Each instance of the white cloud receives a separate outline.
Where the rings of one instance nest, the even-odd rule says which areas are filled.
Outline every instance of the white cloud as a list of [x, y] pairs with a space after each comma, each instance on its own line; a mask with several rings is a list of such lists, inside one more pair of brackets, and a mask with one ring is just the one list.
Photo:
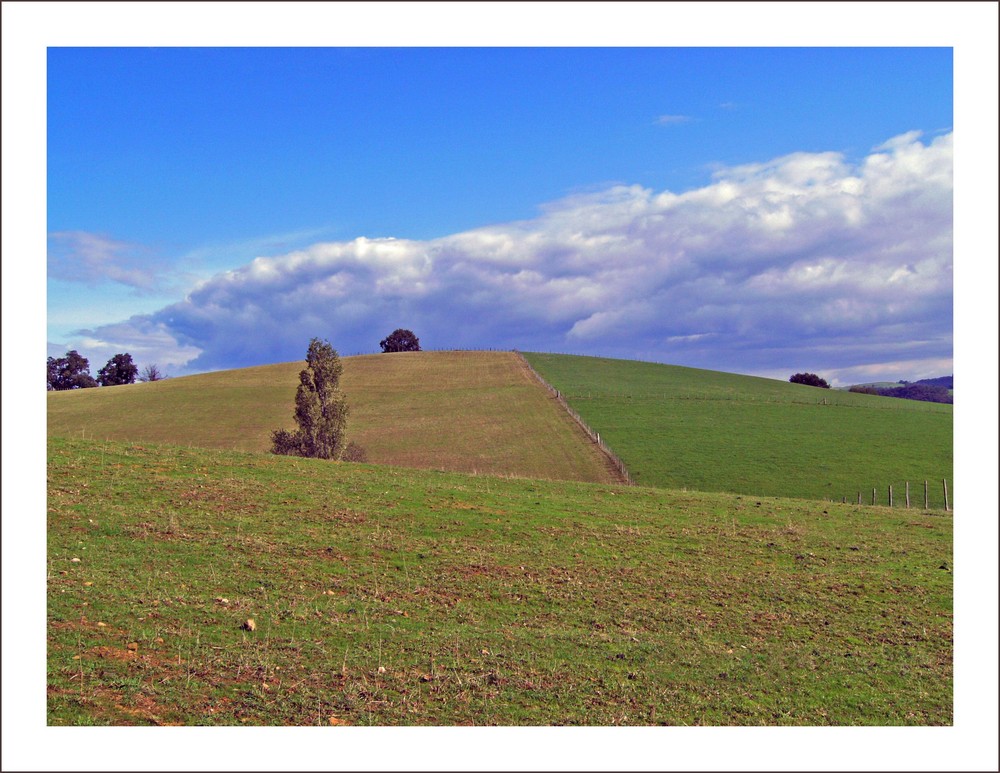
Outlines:
[[154, 288], [163, 268], [162, 264], [143, 247], [101, 235], [82, 231], [63, 231], [49, 233], [48, 269], [49, 277], [66, 281], [93, 284], [101, 282], [114, 282], [140, 290], [150, 290]]
[[360, 238], [349, 242], [322, 243], [280, 256], [262, 258], [204, 281], [182, 302], [114, 328], [120, 341], [133, 326], [141, 341], [151, 330], [172, 340], [174, 358], [197, 354], [188, 367], [206, 369], [297, 359], [310, 336], [328, 337], [343, 354], [375, 350], [382, 336], [398, 326], [413, 328], [428, 347], [510, 347], [634, 356], [740, 372], [858, 368], [892, 360], [947, 362], [951, 355], [952, 259], [952, 135], [924, 144], [910, 132], [886, 142], [855, 166], [836, 153], [795, 153], [768, 162], [718, 170], [709, 185], [680, 194], [622, 185], [550, 203], [535, 219], [491, 226], [426, 241]]
[[692, 120], [690, 116], [682, 115], [661, 115], [656, 118], [655, 123], [658, 125], [673, 125], [681, 123], [685, 123]]

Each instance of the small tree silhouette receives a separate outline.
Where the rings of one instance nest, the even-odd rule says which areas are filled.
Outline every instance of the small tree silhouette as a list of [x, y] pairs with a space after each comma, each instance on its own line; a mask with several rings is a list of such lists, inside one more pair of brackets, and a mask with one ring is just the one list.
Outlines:
[[103, 386], [121, 385], [134, 383], [139, 369], [134, 363], [130, 354], [126, 353], [120, 353], [113, 356], [98, 373], [98, 382]]
[[383, 353], [397, 352], [420, 351], [420, 347], [419, 340], [412, 331], [405, 329], [397, 329], [379, 343]]
[[90, 375], [88, 358], [83, 357], [75, 350], [69, 350], [64, 357], [58, 358], [48, 357], [47, 362], [47, 390], [52, 391], [59, 391], [84, 388], [98, 387], [98, 382]]
[[165, 379], [167, 376], [161, 372], [156, 364], [150, 364], [144, 367], [138, 378], [142, 382], [153, 382]]

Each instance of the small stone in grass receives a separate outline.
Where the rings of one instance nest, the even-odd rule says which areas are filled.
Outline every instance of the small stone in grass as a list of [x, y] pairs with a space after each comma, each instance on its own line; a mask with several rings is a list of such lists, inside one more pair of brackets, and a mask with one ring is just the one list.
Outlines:
[[249, 631], [256, 631], [256, 625], [255, 620], [251, 618], [245, 621], [242, 626], [243, 629]]

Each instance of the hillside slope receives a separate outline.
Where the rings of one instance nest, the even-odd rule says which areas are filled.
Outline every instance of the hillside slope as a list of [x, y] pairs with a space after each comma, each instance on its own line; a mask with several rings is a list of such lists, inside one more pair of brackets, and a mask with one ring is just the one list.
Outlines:
[[[606, 460], [528, 374], [519, 358], [508, 352], [418, 352], [345, 357], [342, 387], [349, 403], [349, 436], [366, 450], [370, 463], [560, 480], [610, 482], [616, 479]], [[157, 382], [48, 394], [48, 436], [139, 441], [229, 450], [268, 451], [271, 431], [279, 427], [294, 428], [292, 416], [298, 373], [304, 365], [302, 361], [176, 378]]]
[[53, 438], [48, 447], [47, 568], [48, 724], [324, 725], [946, 725], [952, 723], [952, 518], [948, 515], [814, 502], [566, 482], [515, 480], [224, 451]]
[[903, 505], [905, 484], [909, 480], [914, 506], [923, 506], [923, 480], [930, 481], [930, 507], [944, 507], [942, 479], [947, 479], [953, 497], [952, 406], [822, 389], [769, 379], [651, 363], [578, 356], [525, 353], [526, 359], [612, 447], [638, 483], [663, 487], [780, 496], [857, 501], [857, 493], [870, 505], [873, 487], [877, 489], [877, 503], [887, 503], [889, 485], [893, 486], [896, 506]]

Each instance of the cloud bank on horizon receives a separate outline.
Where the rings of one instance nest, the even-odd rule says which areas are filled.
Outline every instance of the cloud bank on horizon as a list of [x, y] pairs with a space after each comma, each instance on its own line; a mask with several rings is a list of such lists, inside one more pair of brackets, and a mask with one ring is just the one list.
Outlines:
[[[797, 152], [767, 162], [719, 169], [708, 185], [679, 194], [623, 184], [546, 204], [535, 219], [498, 224], [427, 240], [368, 238], [318, 244], [286, 254], [261, 258], [203, 281], [180, 302], [117, 323], [80, 331], [81, 353], [130, 351], [138, 360], [157, 363], [173, 375], [301, 359], [309, 337], [327, 338], [343, 354], [377, 351], [377, 342], [395, 327], [412, 328], [426, 348], [511, 348], [631, 358], [782, 378], [799, 370], [817, 372], [836, 383], [943, 375], [952, 371], [952, 184], [953, 133], [924, 141], [916, 131], [890, 139], [853, 165], [837, 152]], [[91, 257], [76, 269], [63, 260], [59, 270], [91, 279], [106, 265], [109, 278], [144, 286], [150, 277], [123, 266], [114, 244], [71, 233], [60, 238], [90, 245]]]

